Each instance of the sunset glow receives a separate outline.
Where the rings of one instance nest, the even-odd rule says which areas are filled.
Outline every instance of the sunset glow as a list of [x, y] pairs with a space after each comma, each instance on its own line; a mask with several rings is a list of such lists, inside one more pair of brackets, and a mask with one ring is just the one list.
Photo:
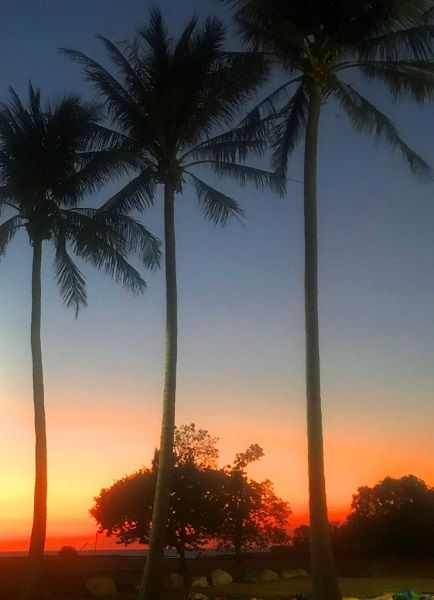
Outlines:
[[[340, 113], [339, 103], [327, 97], [320, 128], [318, 177], [319, 209], [319, 303], [322, 393], [327, 491], [330, 521], [344, 521], [358, 487], [412, 474], [434, 487], [434, 187], [411, 176], [399, 155], [352, 130]], [[209, 175], [209, 182], [237, 200], [247, 216], [245, 224], [235, 219], [223, 230], [205, 222], [188, 184], [175, 202], [179, 319], [177, 425], [193, 423], [219, 438], [221, 468], [254, 442], [263, 447], [265, 456], [247, 469], [254, 480], [272, 480], [276, 493], [291, 504], [291, 528], [308, 522], [304, 301], [303, 151], [298, 148], [291, 157], [286, 197]], [[42, 270], [42, 339], [48, 446], [48, 525], [46, 551], [58, 551], [64, 544], [89, 550], [120, 549], [115, 540], [101, 535], [88, 512], [101, 489], [144, 466], [149, 466], [159, 442], [163, 387], [165, 307], [164, 269], [143, 273], [148, 287], [143, 295], [133, 296], [101, 273], [77, 262], [88, 281], [88, 306], [75, 320], [73, 311], [64, 307], [53, 274], [54, 249], [44, 240]], [[0, 553], [27, 551], [33, 511], [35, 441], [30, 344], [31, 250], [25, 228], [14, 238], [0, 266]], [[89, 100], [95, 97], [80, 68], [58, 52], [59, 47], [79, 48], [99, 60], [107, 60], [94, 38], [96, 31], [115, 40], [127, 39], [142, 25], [150, 4], [141, 0], [109, 2], [29, 1], [25, 17], [11, 4], [3, 16], [5, 36], [0, 41], [0, 100], [7, 98], [9, 84], [21, 95], [30, 77], [48, 98], [74, 90]], [[382, 88], [375, 88], [370, 97], [398, 123], [406, 140], [432, 164], [433, 105], [394, 104]], [[170, 28], [177, 32], [194, 11], [231, 20], [227, 2], [166, 0], [163, 4]], [[163, 237], [163, 197], [159, 185], [154, 207], [137, 216], [155, 236]], [[83, 204], [95, 208], [119, 190], [122, 182], [115, 179]], [[268, 169], [268, 155], [253, 159]]]

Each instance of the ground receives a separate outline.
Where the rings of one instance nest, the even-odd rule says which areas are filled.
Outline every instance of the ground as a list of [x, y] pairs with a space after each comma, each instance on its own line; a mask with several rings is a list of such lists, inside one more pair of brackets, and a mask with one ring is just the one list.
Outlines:
[[[48, 556], [46, 560], [44, 579], [50, 600], [81, 600], [86, 598], [85, 585], [87, 578], [94, 576], [109, 576], [113, 578], [119, 591], [116, 600], [133, 600], [136, 596], [134, 586], [139, 578], [143, 568], [143, 559], [114, 556], [81, 556], [70, 559], [63, 559], [57, 556]], [[366, 598], [384, 593], [410, 589], [416, 592], [434, 594], [434, 560], [416, 561], [376, 561], [338, 560], [337, 564], [342, 592], [345, 597]], [[220, 596], [235, 598], [288, 598], [311, 590], [310, 580], [277, 581], [269, 583], [247, 584], [241, 583], [244, 570], [261, 570], [267, 568], [280, 572], [287, 569], [302, 568], [308, 570], [307, 560], [300, 560], [259, 555], [247, 557], [242, 565], [235, 565], [230, 557], [222, 555], [218, 557], [193, 559], [188, 561], [189, 572], [193, 575], [210, 574], [215, 568], [222, 568], [232, 573], [236, 582], [229, 586], [196, 589], [213, 599]], [[13, 600], [22, 577], [25, 562], [25, 558], [0, 558], [0, 600]], [[182, 590], [175, 592], [167, 592], [162, 600], [185, 600], [188, 591]], [[177, 560], [169, 559], [165, 562], [167, 571], [178, 571], [180, 566]]]

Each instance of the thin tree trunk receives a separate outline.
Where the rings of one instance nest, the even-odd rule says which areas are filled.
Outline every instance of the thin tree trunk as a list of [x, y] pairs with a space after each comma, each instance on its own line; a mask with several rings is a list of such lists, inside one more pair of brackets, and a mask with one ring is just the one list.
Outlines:
[[324, 466], [320, 381], [320, 365], [318, 319], [318, 258], [317, 235], [317, 148], [321, 103], [321, 88], [314, 85], [310, 88], [308, 118], [305, 145], [304, 174], [305, 259], [305, 309], [307, 420], [310, 526], [310, 545], [313, 592], [316, 600], [340, 600], [341, 595], [335, 569], [328, 522]]
[[41, 341], [41, 275], [42, 253], [42, 240], [33, 241], [32, 289], [31, 332], [31, 343], [33, 378], [34, 417], [35, 429], [35, 477], [33, 523], [31, 534], [28, 561], [23, 577], [18, 586], [17, 595], [17, 600], [36, 600], [41, 597], [43, 582], [43, 564], [46, 530], [47, 500], [47, 457], [43, 375]]
[[166, 526], [169, 506], [173, 460], [173, 452], [175, 417], [176, 378], [177, 352], [177, 297], [174, 207], [175, 192], [174, 187], [171, 183], [166, 183], [164, 193], [165, 251], [166, 295], [166, 334], [165, 357], [164, 395], [159, 457], [159, 463], [153, 511], [149, 549], [143, 578], [138, 597], [142, 600], [157, 600], [160, 596], [162, 581]]
[[36, 240], [33, 245], [32, 286], [31, 340], [31, 344], [33, 375], [33, 390], [35, 434], [35, 479], [33, 523], [30, 542], [29, 557], [34, 561], [43, 561], [46, 532], [47, 498], [47, 455], [43, 373], [41, 342], [41, 274], [42, 252], [42, 240]]

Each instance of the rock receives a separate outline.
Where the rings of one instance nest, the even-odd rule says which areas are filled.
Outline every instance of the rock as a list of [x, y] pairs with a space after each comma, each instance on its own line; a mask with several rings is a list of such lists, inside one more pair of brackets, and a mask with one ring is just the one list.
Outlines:
[[281, 577], [282, 580], [289, 580], [294, 579], [298, 577], [298, 570], [286, 570], [282, 572], [280, 577]]
[[228, 585], [232, 583], [233, 579], [230, 573], [221, 569], [216, 569], [211, 573], [211, 577], [213, 585], [215, 586], [224, 585]]
[[190, 593], [188, 596], [187, 600], [210, 600], [209, 597], [201, 593], [194, 592], [190, 592]]
[[191, 587], [208, 587], [209, 584], [207, 578], [204, 576], [193, 576], [191, 582]]
[[115, 596], [117, 591], [116, 586], [114, 582], [111, 578], [107, 577], [93, 577], [88, 579], [86, 583], [86, 588], [90, 595], [97, 598]]
[[260, 576], [260, 581], [263, 582], [269, 582], [279, 580], [279, 576], [276, 572], [269, 569], [264, 569], [266, 570], [263, 570]]
[[304, 579], [308, 578], [309, 576], [307, 572], [305, 570], [301, 569], [297, 569], [296, 571], [297, 575], [297, 578]]
[[249, 569], [248, 568], [245, 572], [243, 579], [244, 582], [247, 583], [251, 584], [259, 582], [260, 578], [259, 573], [256, 571]]
[[299, 569], [295, 569], [291, 570], [286, 570], [281, 573], [281, 579], [286, 580], [294, 579], [296, 578], [303, 579], [308, 578], [308, 574], [305, 570]]
[[184, 586], [184, 579], [182, 575], [176, 572], [171, 572], [165, 579], [165, 585], [166, 589], [174, 590], [178, 589], [182, 589]]

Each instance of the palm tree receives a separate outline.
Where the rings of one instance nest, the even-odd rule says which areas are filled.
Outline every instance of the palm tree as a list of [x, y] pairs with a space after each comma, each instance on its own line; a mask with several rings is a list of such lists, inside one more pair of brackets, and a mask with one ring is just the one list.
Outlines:
[[282, 68], [288, 78], [249, 114], [243, 125], [267, 121], [269, 125], [273, 168], [282, 173], [286, 173], [288, 157], [297, 145], [304, 139], [305, 286], [306, 372], [311, 560], [315, 599], [320, 600], [335, 600], [341, 597], [334, 568], [328, 525], [324, 470], [320, 383], [320, 358], [318, 332], [317, 169], [317, 145], [322, 102], [328, 97], [337, 101], [355, 129], [381, 139], [401, 152], [413, 171], [422, 175], [431, 174], [428, 165], [405, 143], [395, 125], [351, 84], [340, 77], [345, 73], [356, 70], [370, 82], [380, 82], [396, 100], [408, 95], [419, 103], [434, 96], [433, 27], [430, 20], [433, 13], [433, 1], [417, 0], [226, 0], [235, 8], [235, 17], [245, 41], [255, 50], [260, 49]]
[[145, 289], [145, 283], [138, 271], [127, 262], [126, 257], [131, 250], [141, 255], [147, 267], [156, 266], [159, 258], [159, 242], [138, 222], [120, 213], [113, 215], [103, 210], [78, 207], [86, 195], [104, 182], [109, 173], [124, 168], [119, 166], [115, 151], [96, 150], [105, 146], [110, 139], [110, 133], [98, 124], [102, 111], [95, 105], [82, 103], [77, 96], [66, 96], [56, 103], [42, 107], [40, 93], [29, 84], [29, 106], [24, 106], [16, 93], [11, 88], [9, 104], [0, 104], [0, 214], [4, 212], [8, 218], [0, 225], [0, 257], [4, 254], [9, 243], [19, 230], [26, 230], [33, 250], [32, 277], [31, 344], [33, 372], [33, 392], [36, 442], [35, 449], [35, 478], [33, 524], [30, 542], [29, 557], [39, 563], [43, 557], [46, 531], [47, 471], [47, 459], [43, 369], [41, 343], [41, 272], [43, 244], [50, 241], [55, 251], [54, 266], [55, 274], [64, 304], [75, 308], [76, 315], [81, 307], [86, 306], [85, 278], [71, 256], [71, 250], [78, 258], [103, 269], [135, 294]]
[[235, 200], [207, 184], [193, 171], [196, 166], [208, 166], [221, 176], [230, 176], [243, 184], [250, 181], [263, 188], [271, 186], [279, 187], [280, 178], [271, 173], [241, 164], [249, 152], [261, 153], [265, 147], [261, 130], [248, 137], [243, 127], [223, 133], [219, 132], [230, 124], [240, 107], [260, 82], [266, 71], [261, 57], [248, 53], [231, 53], [223, 51], [225, 31], [221, 21], [209, 18], [199, 30], [196, 17], [191, 20], [175, 43], [168, 35], [160, 12], [154, 9], [150, 16], [149, 25], [141, 30], [134, 41], [120, 48], [105, 38], [101, 38], [117, 71], [116, 76], [80, 51], [63, 50], [69, 57], [83, 65], [87, 78], [104, 98], [114, 126], [124, 139], [124, 151], [130, 154], [130, 163], [136, 162], [136, 176], [106, 204], [111, 211], [141, 209], [153, 203], [157, 184], [164, 187], [164, 218], [166, 294], [166, 332], [164, 390], [158, 477], [150, 537], [150, 547], [140, 594], [146, 600], [158, 598], [170, 488], [170, 476], [173, 458], [177, 351], [177, 291], [175, 237], [175, 200], [188, 183], [193, 187], [204, 217], [216, 225], [226, 226], [231, 217], [241, 217], [242, 211]]

